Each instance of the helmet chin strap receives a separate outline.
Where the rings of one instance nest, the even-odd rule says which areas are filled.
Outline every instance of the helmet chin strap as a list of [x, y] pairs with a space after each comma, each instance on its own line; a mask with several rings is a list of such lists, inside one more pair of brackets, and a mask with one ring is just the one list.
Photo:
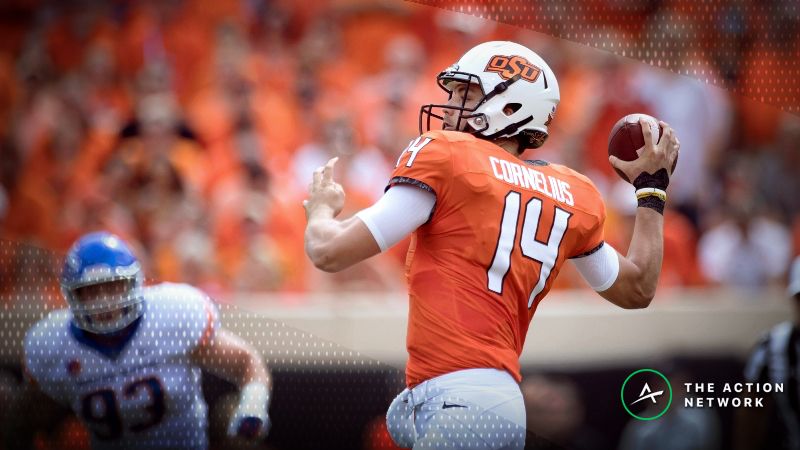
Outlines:
[[516, 133], [518, 129], [533, 120], [533, 116], [530, 116], [518, 122], [510, 124], [504, 128], [492, 134], [488, 135], [481, 135], [480, 137], [491, 140], [506, 135], [512, 135]]
[[507, 80], [496, 85], [491, 92], [490, 92], [482, 99], [481, 103], [485, 103], [495, 96], [504, 92], [510, 87], [510, 85], [516, 82], [521, 78], [521, 74], [517, 74]]

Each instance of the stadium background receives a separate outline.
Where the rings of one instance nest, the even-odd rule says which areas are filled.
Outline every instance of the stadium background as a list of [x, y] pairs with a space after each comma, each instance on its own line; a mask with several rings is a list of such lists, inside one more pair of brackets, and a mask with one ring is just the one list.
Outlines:
[[[63, 306], [56, 283], [60, 256], [81, 232], [108, 228], [134, 244], [151, 281], [183, 281], [203, 288], [223, 306], [225, 324], [258, 346], [275, 373], [274, 426], [264, 448], [389, 448], [377, 425], [390, 399], [402, 386], [405, 314], [402, 271], [405, 245], [338, 275], [326, 275], [311, 267], [302, 251], [303, 212], [300, 206], [311, 171], [334, 154], [340, 156], [338, 177], [348, 194], [345, 216], [379, 198], [398, 153], [417, 132], [418, 105], [443, 99], [434, 76], [478, 41], [508, 38], [528, 45], [548, 60], [559, 78], [562, 98], [547, 146], [524, 156], [564, 163], [590, 176], [604, 194], [608, 209], [607, 240], [623, 253], [632, 228], [631, 189], [620, 183], [606, 161], [607, 132], [621, 115], [643, 111], [667, 121], [679, 130], [683, 150], [666, 211], [664, 272], [654, 305], [646, 311], [625, 312], [603, 304], [567, 266], [535, 318], [523, 358], [530, 412], [553, 436], [570, 435], [575, 448], [615, 448], [628, 418], [618, 403], [618, 388], [630, 370], [650, 366], [704, 381], [740, 381], [743, 358], [762, 330], [790, 315], [790, 305], [781, 297], [789, 259], [800, 252], [800, 126], [797, 113], [798, 14], [789, 1], [759, 4], [764, 14], [753, 14], [751, 2], [706, 2], [707, 22], [682, 1], [618, 2], [560, 2], [529, 30], [444, 9], [409, 2], [224, 0], [118, 1], [9, 1], [0, 6], [0, 337], [0, 396], [11, 396], [19, 379], [19, 347], [26, 328], [47, 309]], [[231, 386], [208, 377], [205, 383], [214, 411], [223, 415]], [[37, 445], [82, 441], [79, 428], [67, 419], [65, 428], [40, 437]], [[723, 446], [730, 443], [732, 410], [718, 410]], [[709, 29], [716, 53], [686, 30]], [[604, 12], [584, 25], [571, 8]], [[525, 26], [502, 15], [483, 14], [489, 18]]]

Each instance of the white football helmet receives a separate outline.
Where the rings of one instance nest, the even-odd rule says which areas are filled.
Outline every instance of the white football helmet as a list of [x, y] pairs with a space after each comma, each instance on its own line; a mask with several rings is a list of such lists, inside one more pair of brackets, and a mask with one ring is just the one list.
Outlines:
[[[444, 121], [443, 110], [456, 110], [458, 114], [456, 129], [460, 129], [461, 120], [465, 120], [468, 124], [467, 131], [481, 138], [491, 140], [503, 137], [517, 137], [522, 149], [540, 147], [548, 136], [548, 128], [560, 99], [558, 84], [555, 75], [543, 59], [525, 46], [510, 41], [490, 41], [476, 46], [467, 52], [454, 64], [439, 74], [437, 78], [439, 86], [452, 96], [453, 82], [463, 82], [476, 84], [482, 89], [483, 97], [474, 108], [465, 108], [466, 96], [460, 107], [443, 104], [429, 104], [420, 108], [420, 133], [430, 130], [432, 118]], [[506, 106], [512, 113], [506, 114]]]

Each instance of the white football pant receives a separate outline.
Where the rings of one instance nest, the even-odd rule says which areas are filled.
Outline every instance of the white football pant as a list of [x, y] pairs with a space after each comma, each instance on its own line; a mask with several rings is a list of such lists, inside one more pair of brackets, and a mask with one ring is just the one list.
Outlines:
[[394, 399], [387, 413], [387, 426], [390, 434], [398, 446], [417, 450], [430, 449], [515, 450], [524, 449], [526, 417], [523, 398], [517, 383], [508, 372], [495, 369], [469, 369], [449, 373], [428, 380], [410, 389], [405, 389]]

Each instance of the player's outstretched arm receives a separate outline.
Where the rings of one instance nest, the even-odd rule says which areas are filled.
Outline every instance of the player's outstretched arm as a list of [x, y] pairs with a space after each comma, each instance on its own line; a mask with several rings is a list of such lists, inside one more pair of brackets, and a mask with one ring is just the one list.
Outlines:
[[240, 400], [231, 420], [228, 431], [229, 436], [239, 436], [250, 439], [260, 438], [266, 435], [270, 425], [268, 413], [270, 394], [272, 386], [271, 375], [258, 352], [249, 344], [228, 330], [220, 328], [210, 340], [201, 343], [192, 354], [192, 360], [200, 367], [236, 385], [240, 390]]
[[656, 145], [649, 122], [640, 119], [645, 145], [639, 157], [632, 161], [623, 161], [612, 155], [609, 159], [612, 165], [623, 172], [637, 189], [638, 206], [636, 215], [634, 229], [627, 255], [619, 255], [619, 273], [615, 282], [606, 290], [599, 292], [601, 296], [613, 303], [624, 308], [643, 308], [648, 306], [654, 297], [661, 268], [663, 253], [663, 210], [666, 199], [666, 190], [673, 165], [678, 155], [680, 144], [674, 130], [664, 122], [660, 122], [663, 132], [662, 137]]
[[343, 209], [345, 194], [341, 185], [333, 181], [334, 166], [338, 158], [332, 158], [326, 165], [317, 169], [314, 173], [312, 183], [309, 188], [309, 199], [302, 203], [306, 211], [307, 223], [305, 234], [305, 251], [316, 267], [327, 272], [338, 272], [379, 253], [381, 249], [367, 226], [355, 216], [343, 221], [337, 220], [336, 217]]

